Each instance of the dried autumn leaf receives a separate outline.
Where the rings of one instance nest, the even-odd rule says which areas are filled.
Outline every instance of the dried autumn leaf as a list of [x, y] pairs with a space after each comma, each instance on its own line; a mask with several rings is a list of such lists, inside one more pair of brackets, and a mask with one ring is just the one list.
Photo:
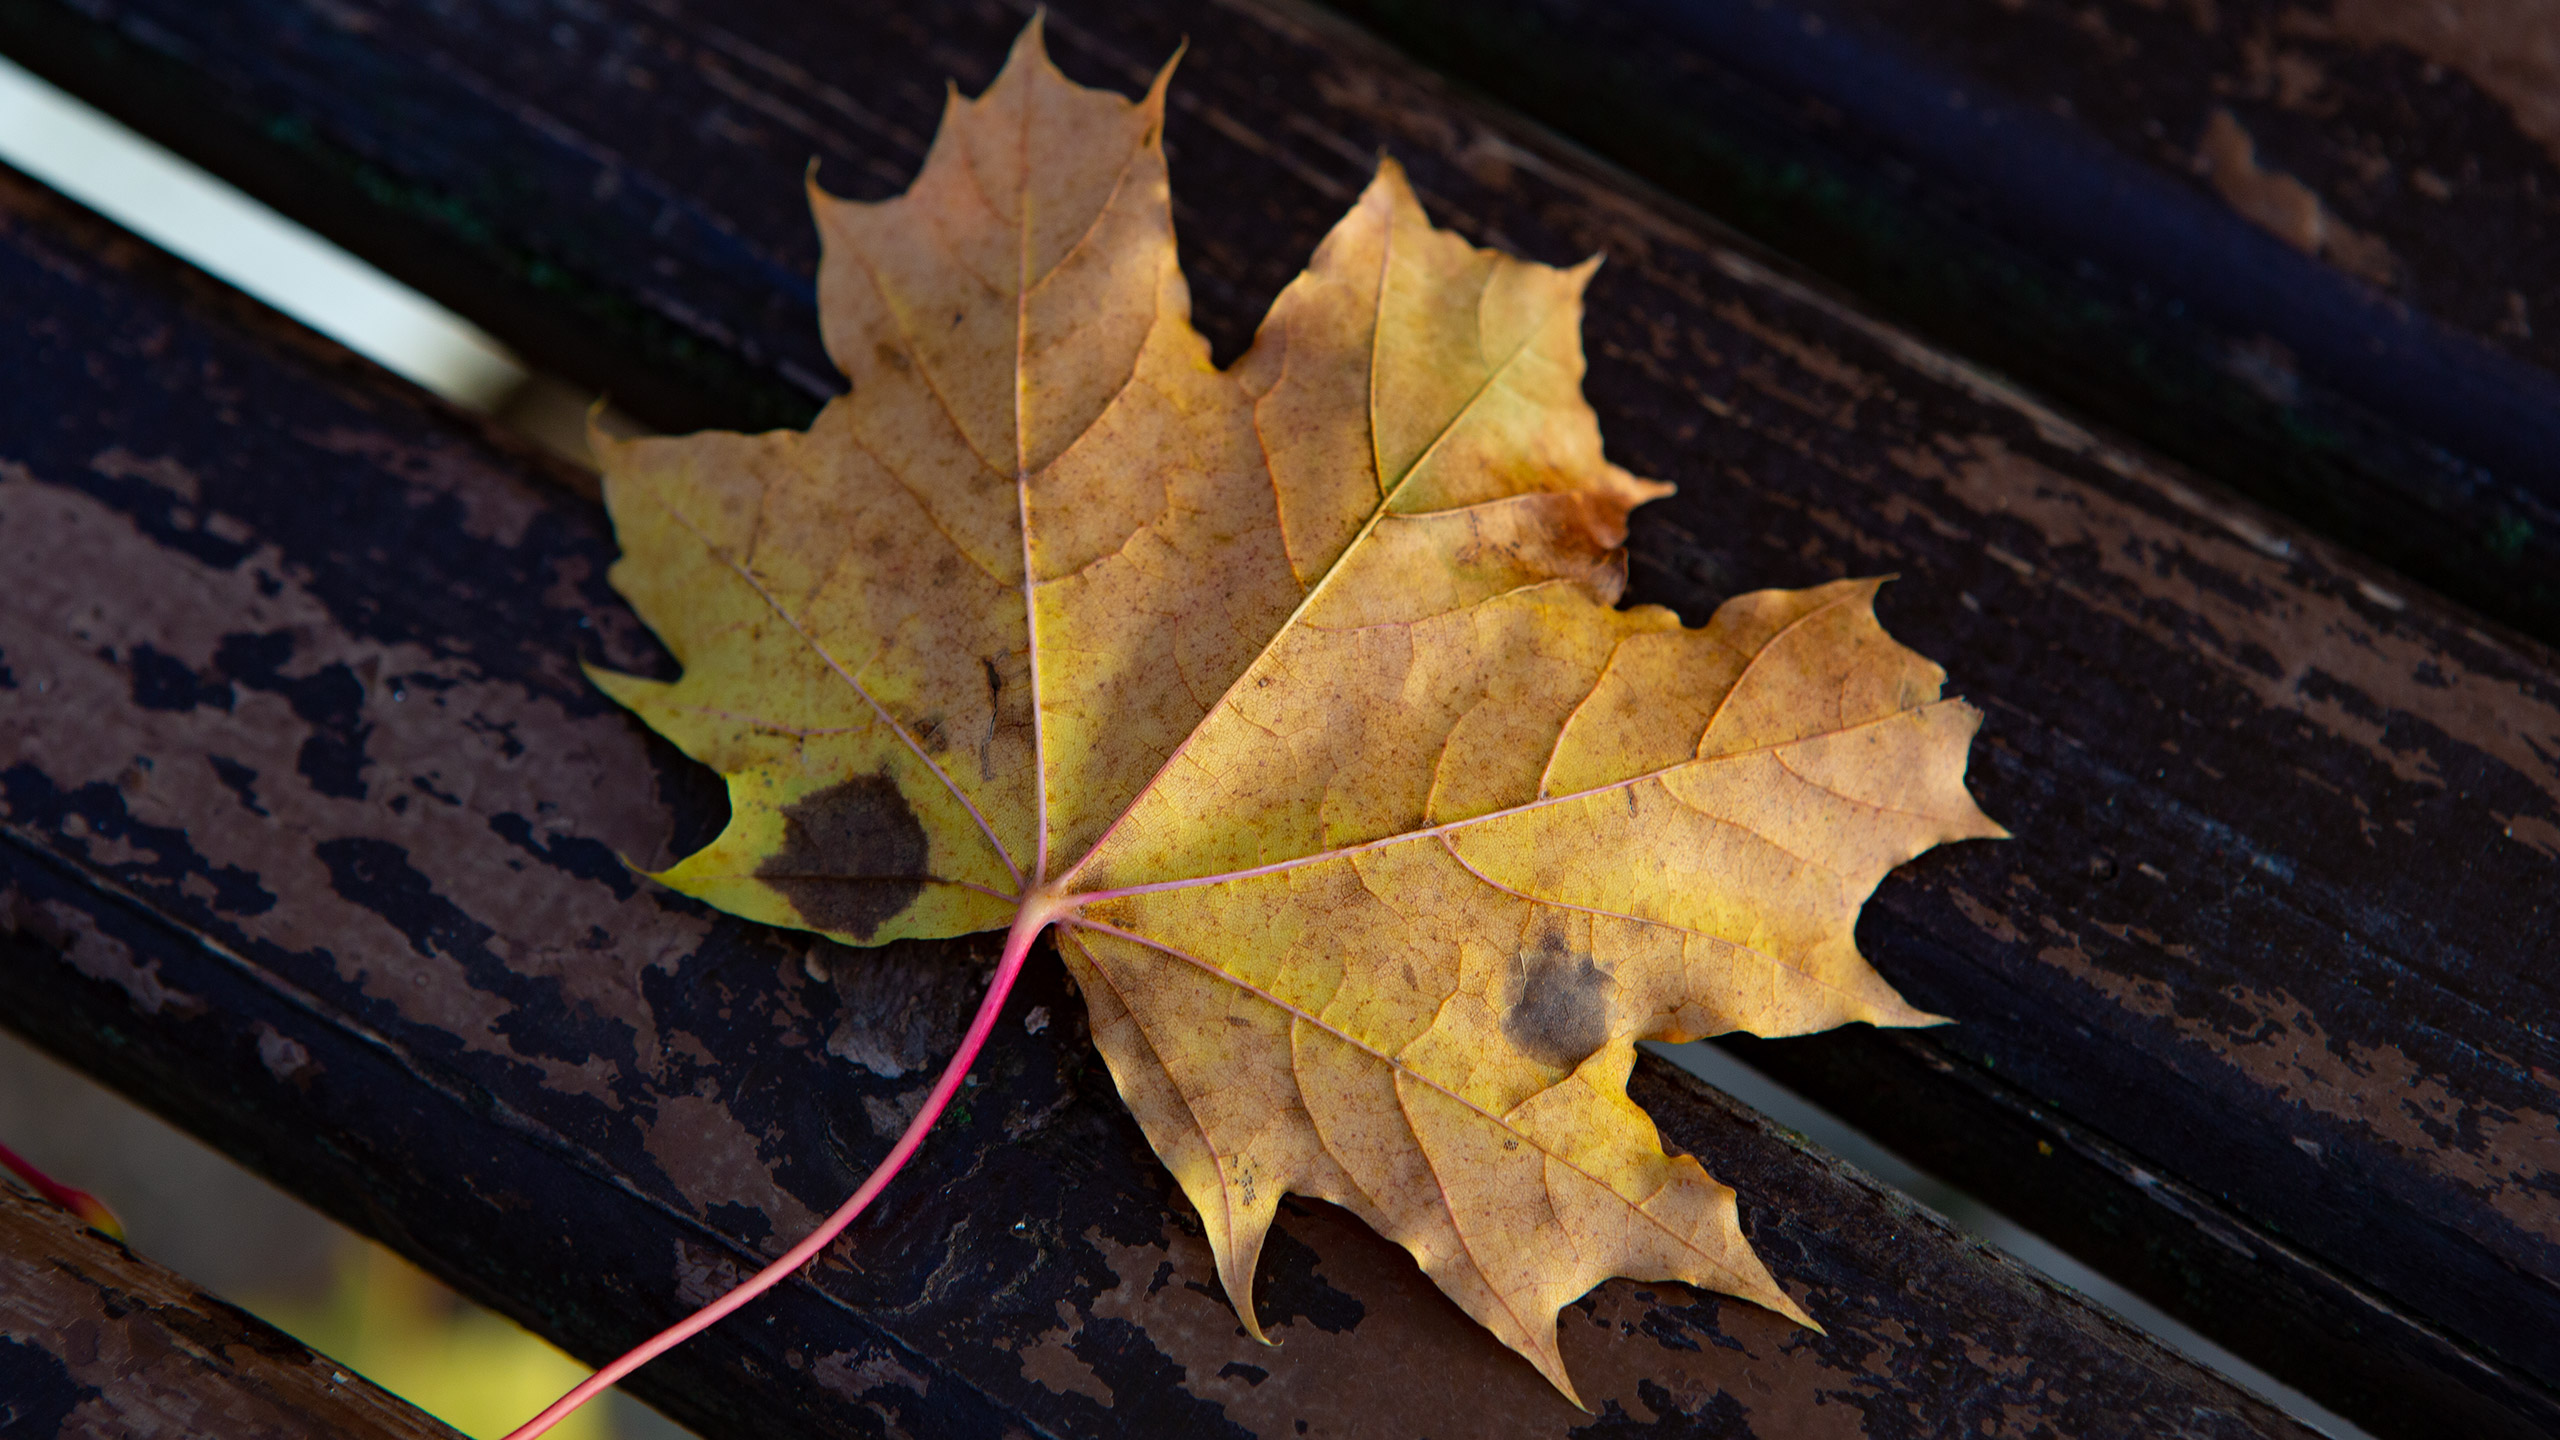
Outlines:
[[903, 198], [862, 205], [811, 192], [826, 248], [818, 290], [827, 349], [853, 384], [807, 431], [599, 443], [624, 556], [612, 578], [685, 667], [675, 683], [599, 674], [608, 692], [729, 781], [734, 819], [717, 841], [659, 878], [734, 913], [866, 944], [1011, 926], [1010, 965], [1052, 924], [1118, 1088], [1200, 1213], [1237, 1313], [1254, 1333], [1254, 1262], [1284, 1192], [1333, 1200], [1408, 1248], [1448, 1295], [1569, 1394], [1556, 1311], [1608, 1276], [1694, 1282], [1807, 1321], [1748, 1248], [1731, 1191], [1661, 1141], [1625, 1091], [1635, 1040], [1926, 1022], [1857, 954], [1855, 914], [1887, 870], [1941, 841], [1999, 834], [1962, 786], [1977, 711], [1939, 696], [1943, 672], [1880, 630], [1870, 580], [1738, 597], [1697, 630], [1656, 606], [1619, 611], [1627, 512], [1668, 490], [1608, 464], [1581, 388], [1580, 297], [1593, 265], [1562, 271], [1478, 249], [1431, 226], [1390, 162], [1275, 305], [1247, 356], [1220, 372], [1188, 317], [1160, 140], [1165, 77], [1138, 103], [1070, 83], [1045, 58], [1036, 21], [983, 97], [953, 100], [921, 176]]

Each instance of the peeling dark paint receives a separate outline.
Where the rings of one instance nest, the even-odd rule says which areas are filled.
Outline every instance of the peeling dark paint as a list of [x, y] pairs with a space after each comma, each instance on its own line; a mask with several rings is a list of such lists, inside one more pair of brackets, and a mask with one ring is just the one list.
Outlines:
[[0, 1440], [66, 1440], [70, 1437], [113, 1436], [121, 1440], [320, 1440], [450, 1440], [454, 1432], [263, 1322], [206, 1294], [32, 1197], [0, 1187]]
[[560, 977], [530, 972], [509, 964], [491, 948], [498, 932], [438, 892], [402, 846], [373, 837], [348, 837], [321, 843], [314, 849], [337, 895], [387, 921], [419, 956], [457, 961], [474, 990], [511, 1001], [516, 1006], [493, 1026], [523, 1055], [582, 1062], [600, 1054], [628, 1062], [633, 1059], [630, 1027], [590, 1008], [565, 1003]]
[[75, 1381], [63, 1361], [34, 1343], [0, 1335], [0, 1436], [8, 1440], [55, 1440], [63, 1431], [71, 1413], [99, 1393], [98, 1388]]
[[146, 709], [184, 712], [203, 704], [229, 709], [233, 694], [230, 683], [200, 675], [192, 666], [147, 644], [134, 646], [126, 662], [131, 673], [133, 702]]
[[122, 856], [110, 867], [127, 880], [147, 877], [186, 887], [191, 876], [214, 912], [242, 916], [264, 914], [279, 898], [262, 884], [259, 876], [235, 865], [212, 863], [192, 845], [185, 829], [141, 823], [133, 817], [128, 797], [118, 785], [95, 781], [68, 792], [55, 788], [52, 778], [33, 765], [21, 763], [0, 771], [0, 810], [17, 820], [76, 835], [81, 846], [115, 847]]
[[546, 843], [536, 838], [531, 823], [519, 814], [503, 813], [490, 819], [490, 829], [510, 844], [565, 874], [608, 885], [618, 897], [628, 898], [637, 892], [638, 884], [629, 865], [608, 846], [594, 839], [572, 835], [555, 835]]
[[266, 817], [270, 814], [259, 800], [254, 788], [258, 775], [257, 771], [229, 757], [216, 754], [205, 757], [217, 777], [238, 799], [242, 807], [257, 816]]
[[215, 658], [216, 669], [241, 686], [284, 696], [296, 715], [314, 728], [301, 748], [298, 771], [320, 794], [361, 800], [367, 793], [363, 772], [370, 764], [365, 741], [373, 726], [364, 719], [365, 689], [352, 670], [342, 662], [330, 662], [306, 676], [288, 678], [280, 672], [293, 661], [296, 639], [289, 631], [264, 634], [236, 634], [225, 637]]
[[[1319, 1273], [1321, 1257], [1288, 1227], [1275, 1227], [1266, 1238], [1256, 1281], [1257, 1309], [1266, 1327], [1303, 1323], [1329, 1334], [1346, 1334], [1362, 1324], [1367, 1309], [1356, 1296], [1334, 1286]], [[1311, 1205], [1291, 1197], [1282, 1201], [1283, 1212], [1296, 1216], [1311, 1214]]]

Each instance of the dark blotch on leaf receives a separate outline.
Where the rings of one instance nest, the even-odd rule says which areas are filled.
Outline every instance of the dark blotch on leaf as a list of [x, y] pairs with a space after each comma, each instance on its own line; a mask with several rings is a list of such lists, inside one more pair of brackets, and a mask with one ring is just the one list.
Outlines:
[[757, 876], [782, 894], [811, 928], [867, 941], [880, 925], [905, 909], [922, 890], [928, 850], [926, 833], [890, 776], [882, 773], [853, 778], [817, 792], [783, 810], [784, 836], [781, 850], [758, 866]]
[[1516, 957], [1518, 988], [1503, 1021], [1503, 1033], [1524, 1052], [1546, 1064], [1570, 1071], [1603, 1045], [1608, 1037], [1609, 1000], [1615, 979], [1595, 965], [1589, 953], [1573, 950], [1563, 936], [1550, 930], [1525, 943]]

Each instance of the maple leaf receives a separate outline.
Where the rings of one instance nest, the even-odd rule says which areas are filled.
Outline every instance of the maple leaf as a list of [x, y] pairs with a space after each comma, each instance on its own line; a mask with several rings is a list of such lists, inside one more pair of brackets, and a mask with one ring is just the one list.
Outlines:
[[1258, 1336], [1251, 1277], [1283, 1193], [1335, 1201], [1406, 1247], [1447, 1294], [1569, 1395], [1556, 1312], [1606, 1277], [1690, 1281], [1810, 1322], [1751, 1253], [1730, 1190], [1663, 1144], [1625, 1089], [1637, 1040], [1926, 1022], [1857, 954], [1853, 920], [1885, 872], [1940, 841], [2000, 834], [1962, 784], [1976, 710], [1939, 696], [1944, 673], [1879, 628], [1871, 579], [1737, 597], [1696, 630], [1657, 606], [1620, 610], [1627, 512], [1669, 490], [1610, 465], [1581, 387], [1580, 298], [1596, 262], [1564, 271], [1479, 249], [1431, 225], [1391, 161], [1277, 301], [1247, 356], [1222, 372], [1188, 317], [1161, 141], [1167, 71], [1138, 102], [1071, 83], [1046, 59], [1036, 19], [984, 96], [956, 95], [913, 189], [876, 205], [810, 194], [825, 244], [818, 295], [827, 350], [853, 384], [804, 431], [597, 443], [623, 555], [611, 579], [684, 666], [674, 683], [598, 673], [611, 695], [728, 781], [734, 816], [722, 836], [657, 878], [731, 912], [860, 944], [1010, 927], [1004, 962], [959, 1057], [850, 1218], [947, 1101], [1037, 934], [1054, 925], [1116, 1085], [1200, 1214], [1237, 1315]]

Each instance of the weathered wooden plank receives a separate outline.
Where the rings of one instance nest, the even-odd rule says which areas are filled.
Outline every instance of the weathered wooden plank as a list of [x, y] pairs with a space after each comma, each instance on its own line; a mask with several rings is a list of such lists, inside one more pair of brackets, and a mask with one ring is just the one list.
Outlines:
[[[1342, 0], [1337, 6], [1857, 291], [1872, 305], [2492, 616], [2552, 640], [2560, 631], [2560, 383], [2553, 380], [2560, 169], [2533, 87], [2550, 22], [2531, 10], [2372, 5], [2199, 4], [1796, 0], [1765, 4], [1555, 0]], [[328, 127], [236, 128], [220, 103], [296, 56], [227, 65], [201, 34], [145, 5], [0, 0], [9, 48], [468, 309], [572, 373], [617, 377], [616, 393], [676, 420], [780, 413], [748, 376], [788, 355], [697, 304], [704, 281], [746, 257], [710, 242], [673, 289], [626, 301], [586, 289], [562, 259], [612, 241], [570, 220], [529, 234], [480, 229], [474, 213], [523, 193], [511, 178], [440, 171], [417, 152], [467, 146], [478, 132], [403, 85], [354, 103], [374, 124], [435, 116], [387, 151]], [[528, 11], [508, 95], [549, 97], [601, 55], [559, 51]], [[631, 234], [701, 219], [645, 187], [588, 210]], [[825, 127], [853, 92], [837, 91], [784, 122]], [[301, 44], [328, 55], [330, 22], [314, 10], [299, 18]], [[140, 50], [99, 45], [97, 17], [123, 21]], [[723, 97], [748, 126], [774, 122], [738, 91]], [[149, 64], [176, 55], [213, 60], [206, 73]], [[601, 130], [586, 159], [619, 151], [619, 133]], [[598, 343], [599, 326], [633, 331], [625, 348]], [[725, 56], [734, 81], [756, 63]]]
[[[1695, 615], [1732, 590], [1894, 568], [1887, 618], [1992, 713], [1977, 771], [1986, 804], [2025, 838], [1928, 859], [1879, 893], [1865, 942], [1917, 1001], [1965, 1022], [1930, 1037], [1847, 1036], [1770, 1048], [1798, 1081], [1872, 1124], [1917, 1126], [1920, 1158], [2114, 1266], [2149, 1294], [2367, 1423], [2415, 1434], [2560, 1427], [2560, 1318], [2550, 911], [2560, 864], [2551, 659], [2074, 424], [1790, 281], [1683, 216], [1334, 32], [1255, 7], [1054, 10], [1068, 67], [1132, 85], [1186, 32], [1192, 41], [1171, 131], [1186, 257], [1203, 322], [1229, 355], [1384, 145], [1406, 158], [1444, 219], [1550, 259], [1609, 252], [1592, 311], [1593, 387], [1617, 458], [1685, 489], [1637, 518], [1637, 590]], [[537, 256], [557, 297], [519, 333], [504, 306], [474, 312], [513, 339], [577, 318], [629, 351], [600, 380], [691, 375], [657, 337], [683, 327], [737, 375], [760, 365], [780, 397], [817, 388], [796, 177], [813, 150], [836, 188], [876, 196], [903, 182], [940, 103], [942, 73], [981, 84], [1023, 12], [819, 13], [786, 0], [651, 6], [311, 10], [240, 2], [222, 9], [122, 4], [82, 35], [151, 81], [131, 93], [185, 97], [193, 131], [277, 136], [257, 170], [282, 200], [416, 233], [386, 254], [459, 253], [493, 274]]]
[[[0, 1018], [578, 1350], [616, 1351], [794, 1237], [874, 1163], [956, 1036], [995, 938], [858, 953], [725, 918], [637, 881], [613, 857], [658, 857], [717, 822], [716, 790], [583, 684], [576, 659], [648, 667], [659, 659], [600, 582], [610, 540], [571, 476], [516, 451], [23, 186], [0, 184], [0, 268], [1, 398], [0, 602], [0, 797]], [[2299, 1427], [1653, 1060], [1640, 1089], [1669, 1134], [1748, 1190], [1755, 1243], [1830, 1327], [1825, 1337], [1675, 1288], [1612, 1282], [1566, 1315], [1568, 1355], [1600, 1415], [1578, 1413], [1438, 1296], [1408, 1259], [1326, 1206], [1294, 1208], [1266, 1263], [1264, 1315], [1286, 1347], [1255, 1346], [1225, 1310], [1194, 1221], [1110, 1091], [1058, 966], [1027, 981], [960, 1108], [878, 1213], [820, 1271], [644, 1373], [644, 1394], [710, 1434], [1370, 1435], [1615, 1433], [1957, 1433], [2008, 1423], [2069, 1435], [2301, 1436]]]
[[1608, 0], [1338, 0], [1337, 8], [1851, 288], [1877, 308], [2484, 611], [2543, 635], [2560, 638], [2560, 116], [2560, 14], [2543, 5], [2401, 5], [2370, 0]]
[[249, 1440], [456, 1440], [457, 1432], [268, 1326], [88, 1229], [68, 1214], [0, 1182], [0, 1433], [32, 1440], [193, 1440], [210, 1436]]

